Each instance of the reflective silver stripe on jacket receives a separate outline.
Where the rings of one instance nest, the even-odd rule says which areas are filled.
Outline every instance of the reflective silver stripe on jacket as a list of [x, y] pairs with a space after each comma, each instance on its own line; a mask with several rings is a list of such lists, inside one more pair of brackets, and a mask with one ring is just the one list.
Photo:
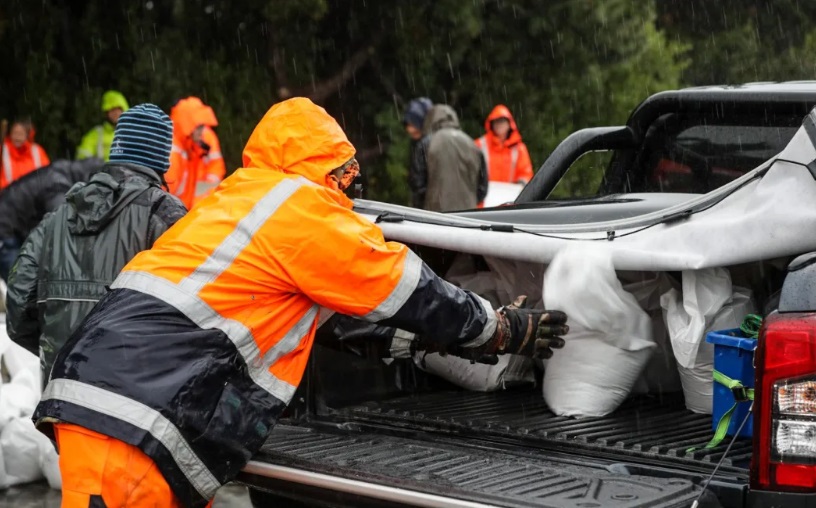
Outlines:
[[417, 288], [420, 278], [423, 261], [412, 251], [408, 249], [402, 273], [399, 281], [388, 297], [384, 300], [374, 309], [361, 318], [367, 321], [376, 322], [392, 317], [406, 302], [411, 295]]
[[[223, 317], [200, 297], [185, 290], [179, 285], [151, 273], [140, 271], [122, 271], [111, 286], [112, 289], [123, 288], [135, 290], [154, 297], [174, 307], [202, 329], [217, 329], [224, 332], [242, 356], [248, 368], [249, 375], [256, 384], [283, 402], [288, 403], [294, 394], [296, 387], [274, 376], [269, 370], [270, 365], [265, 365], [262, 360], [260, 351], [250, 329], [241, 322]], [[316, 305], [313, 313], [311, 308], [270, 350], [280, 347], [284, 350], [279, 356], [286, 354], [291, 341], [289, 334], [297, 334], [304, 326], [303, 322], [315, 323]]]
[[37, 143], [32, 143], [31, 145], [32, 157], [35, 170], [43, 165], [42, 164], [40, 153], [41, 148]]
[[319, 328], [325, 324], [336, 312], [332, 310], [321, 306], [319, 310], [317, 322], [317, 327]]
[[[175, 196], [181, 197], [184, 193], [188, 176], [188, 169], [189, 168], [185, 167], [181, 175], [178, 186], [175, 192]], [[186, 151], [174, 144], [173, 144], [171, 148], [171, 152], [177, 153], [181, 155], [184, 160], [188, 160], [189, 157]]]
[[220, 484], [207, 467], [189, 446], [176, 426], [159, 412], [145, 405], [124, 396], [79, 381], [66, 379], [54, 379], [48, 385], [42, 396], [42, 400], [55, 400], [69, 402], [128, 423], [148, 432], [166, 448], [181, 471], [204, 499], [212, 499]]
[[460, 345], [463, 347], [479, 347], [486, 343], [494, 334], [498, 324], [498, 318], [495, 311], [490, 303], [486, 299], [474, 294], [478, 299], [485, 311], [487, 318], [487, 323], [479, 336], [468, 342]]
[[3, 142], [2, 149], [2, 158], [3, 172], [7, 185], [12, 182], [12, 171], [11, 160], [9, 152], [5, 142]]
[[104, 129], [102, 125], [98, 125], [96, 129], [97, 135], [97, 139], [96, 154], [97, 158], [101, 159], [105, 158], [103, 147], [103, 141]]
[[292, 194], [305, 184], [299, 179], [284, 179], [259, 200], [253, 207], [248, 214], [241, 219], [233, 230], [193, 272], [179, 283], [180, 288], [191, 293], [197, 293], [207, 284], [212, 282], [231, 266], [234, 261], [251, 241], [257, 232]]
[[241, 354], [248, 367], [250, 375], [254, 382], [283, 402], [288, 403], [294, 393], [296, 387], [275, 377], [269, 370], [278, 359], [294, 351], [315, 324], [318, 316], [319, 306], [313, 304], [291, 328], [283, 333], [262, 357], [251, 330], [238, 321], [223, 317], [198, 295], [205, 285], [214, 281], [228, 269], [247, 246], [258, 231], [297, 190], [312, 182], [300, 177], [282, 181], [265, 194], [237, 224], [233, 230], [192, 273], [176, 284], [150, 273], [137, 271], [123, 271], [112, 284], [111, 288], [129, 288], [151, 295], [176, 308], [200, 327], [206, 329], [217, 328], [227, 335]]
[[511, 148], [511, 170], [509, 182], [514, 183], [516, 182], [517, 165], [519, 156], [518, 149], [518, 145], [513, 145]]

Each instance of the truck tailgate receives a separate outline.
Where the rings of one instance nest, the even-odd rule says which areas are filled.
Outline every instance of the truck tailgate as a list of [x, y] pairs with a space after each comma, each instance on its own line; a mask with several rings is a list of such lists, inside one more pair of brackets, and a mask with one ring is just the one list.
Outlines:
[[[391, 435], [346, 426], [342, 429], [297, 427], [280, 425], [240, 479], [255, 487], [263, 487], [271, 481], [284, 479], [291, 483], [308, 483], [308, 474], [325, 478], [345, 479], [346, 484], [388, 486], [395, 492], [423, 493], [471, 502], [473, 506], [587, 508], [612, 506], [621, 508], [689, 506], [699, 490], [689, 479], [645, 477], [618, 472], [600, 462], [550, 457], [546, 453], [490, 447], [437, 436], [432, 439]], [[391, 497], [389, 501], [419, 506], [442, 506], [410, 495], [410, 500]], [[378, 496], [374, 490], [363, 488], [356, 494]], [[298, 475], [281, 475], [288, 471]]]

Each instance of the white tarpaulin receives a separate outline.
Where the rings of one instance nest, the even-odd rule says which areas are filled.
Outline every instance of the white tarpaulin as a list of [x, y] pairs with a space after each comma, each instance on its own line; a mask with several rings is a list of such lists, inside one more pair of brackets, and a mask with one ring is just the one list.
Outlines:
[[[704, 196], [691, 196], [689, 201], [680, 205], [630, 219], [600, 223], [557, 226], [524, 226], [525, 230], [558, 237], [544, 237], [522, 232], [501, 232], [480, 230], [488, 222], [378, 203], [358, 201], [358, 205], [368, 211], [364, 215], [373, 221], [379, 212], [389, 212], [407, 217], [404, 221], [380, 223], [386, 239], [467, 253], [548, 264], [559, 250], [578, 241], [594, 240], [595, 248], [609, 250], [616, 270], [675, 271], [719, 267], [816, 251], [816, 235], [802, 233], [812, 231], [816, 225], [816, 180], [804, 165], [816, 159], [816, 151], [804, 128], [800, 128], [787, 147], [778, 157], [736, 180]], [[687, 217], [665, 224], [656, 224], [668, 216], [677, 217], [690, 210], [695, 211]], [[454, 223], [464, 227], [421, 223], [416, 221]], [[605, 240], [611, 230], [617, 237], [612, 241]]]

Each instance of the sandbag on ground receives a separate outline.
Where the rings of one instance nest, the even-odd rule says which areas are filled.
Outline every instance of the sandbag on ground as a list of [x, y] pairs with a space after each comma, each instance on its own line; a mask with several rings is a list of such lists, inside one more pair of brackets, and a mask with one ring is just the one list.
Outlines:
[[40, 367], [38, 358], [11, 341], [6, 333], [4, 316], [0, 314], [0, 363], [8, 377], [0, 386], [0, 490], [17, 484], [35, 481], [45, 477], [52, 488], [59, 489], [61, 482], [58, 465], [58, 455], [51, 441], [34, 427], [31, 416], [40, 398]]
[[648, 314], [643, 311], [633, 295], [625, 291], [615, 272], [611, 257], [608, 253], [588, 248], [575, 247], [566, 249], [558, 253], [544, 276], [544, 300], [546, 308], [565, 311], [569, 317], [570, 332], [566, 335], [564, 348], [556, 353], [546, 366], [543, 384], [544, 399], [553, 412], [560, 415], [581, 417], [604, 416], [614, 411], [626, 399], [645, 367], [655, 346], [652, 336], [652, 324]]

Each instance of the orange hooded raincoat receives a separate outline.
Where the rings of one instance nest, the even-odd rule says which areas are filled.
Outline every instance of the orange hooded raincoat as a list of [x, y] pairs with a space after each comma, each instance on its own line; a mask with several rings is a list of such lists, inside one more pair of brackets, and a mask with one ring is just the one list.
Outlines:
[[279, 414], [291, 399], [303, 375], [318, 326], [336, 312], [422, 334], [465, 347], [484, 345], [496, 330], [496, 317], [489, 303], [440, 279], [405, 245], [385, 241], [378, 227], [352, 211], [352, 203], [328, 174], [351, 159], [356, 152], [335, 120], [308, 99], [296, 98], [272, 106], [249, 139], [243, 155], [243, 165], [157, 241], [151, 250], [140, 253], [130, 262], [57, 358], [49, 384], [33, 418], [46, 433], [52, 421], [71, 423], [134, 445], [152, 458], [177, 497], [187, 506], [203, 506], [221, 484], [231, 480], [265, 441]]
[[50, 161], [44, 149], [38, 144], [33, 141], [33, 132], [27, 141], [19, 148], [14, 145], [8, 137], [3, 142], [0, 159], [0, 188], [4, 188], [14, 181], [27, 174], [43, 166], [49, 165]]
[[[171, 110], [170, 116], [174, 124], [173, 144], [169, 169], [165, 177], [171, 193], [179, 197], [188, 209], [223, 179], [226, 171], [219, 140], [213, 129], [218, 123], [214, 111], [197, 97], [189, 97], [179, 101]], [[191, 135], [198, 126], [204, 126], [201, 140], [204, 146], [193, 142]]]
[[[525, 183], [531, 181], [533, 174], [532, 164], [528, 150], [522, 139], [515, 121], [509, 109], [503, 105], [497, 105], [492, 111], [485, 121], [485, 130], [486, 134], [476, 140], [476, 144], [480, 148], [487, 164], [489, 181], [516, 183]], [[502, 142], [495, 134], [492, 129], [491, 122], [501, 118], [509, 119], [510, 125], [510, 131], [507, 139]]]

